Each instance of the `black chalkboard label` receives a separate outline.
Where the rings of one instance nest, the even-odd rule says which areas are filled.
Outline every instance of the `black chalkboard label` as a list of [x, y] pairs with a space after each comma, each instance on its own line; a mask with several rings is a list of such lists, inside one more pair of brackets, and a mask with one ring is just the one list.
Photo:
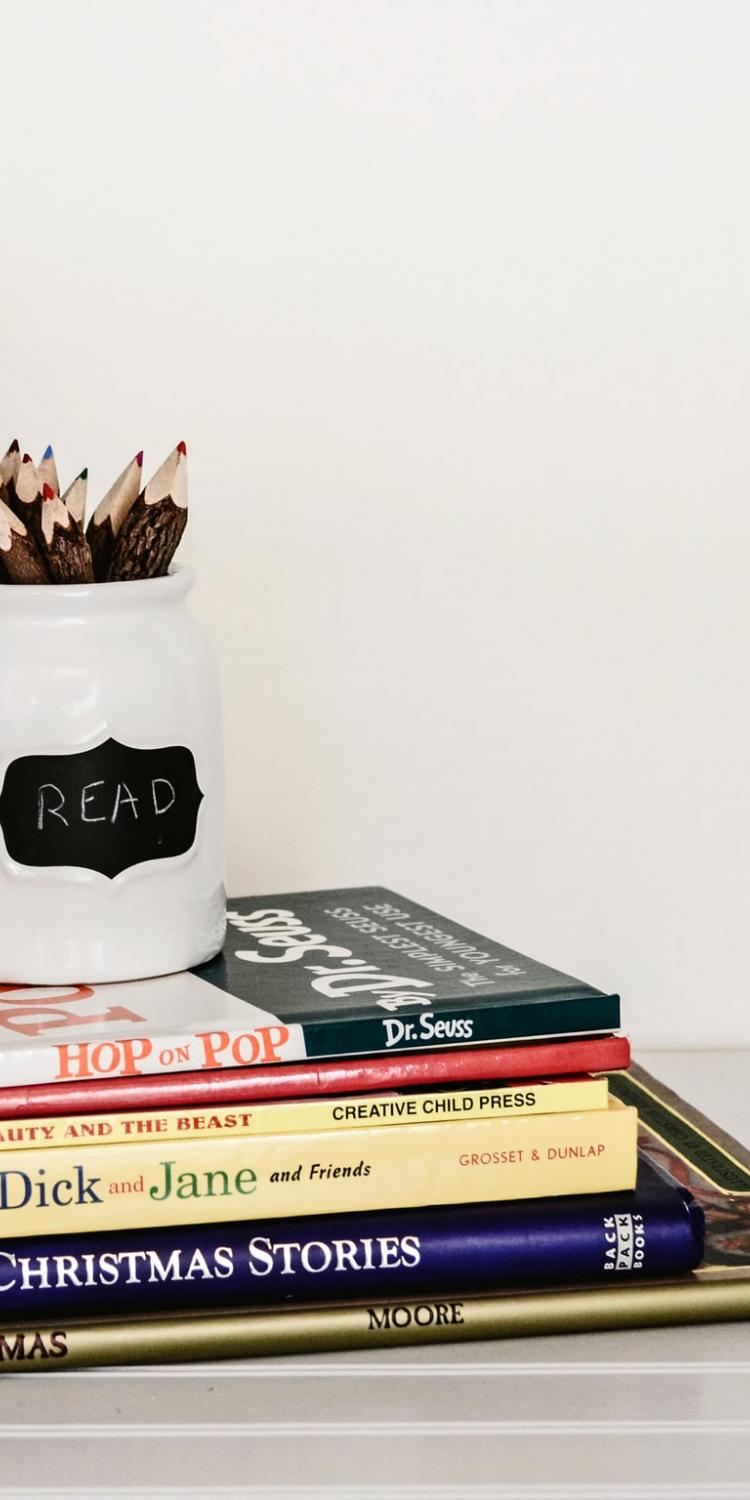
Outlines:
[[111, 879], [133, 865], [157, 859], [170, 858], [187, 852], [195, 842], [199, 804], [204, 796], [198, 784], [193, 753], [183, 745], [137, 750], [110, 738], [91, 750], [66, 754], [29, 755], [14, 760], [7, 769], [0, 798], [0, 822], [9, 858], [29, 866], [77, 866], [94, 870]]

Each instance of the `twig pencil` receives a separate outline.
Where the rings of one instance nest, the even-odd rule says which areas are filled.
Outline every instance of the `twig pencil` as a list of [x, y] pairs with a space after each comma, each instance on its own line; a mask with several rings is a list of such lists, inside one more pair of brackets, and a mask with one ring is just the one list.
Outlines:
[[24, 454], [18, 469], [13, 488], [7, 492], [7, 502], [23, 522], [32, 537], [39, 543], [39, 521], [42, 503], [42, 487], [37, 470], [28, 454]]
[[187, 472], [185, 443], [181, 441], [156, 472], [132, 506], [117, 535], [108, 574], [109, 580], [143, 579], [165, 575], [187, 523]]
[[63, 503], [78, 524], [82, 526], [85, 511], [88, 471], [86, 467], [76, 478], [61, 497]]
[[24, 524], [4, 502], [0, 501], [0, 582], [12, 584], [47, 584], [49, 579], [34, 542], [28, 533]]
[[52, 446], [48, 445], [37, 468], [41, 486], [48, 484], [58, 495], [60, 490], [58, 473]]
[[121, 473], [97, 507], [90, 520], [86, 532], [86, 539], [90, 547], [95, 577], [99, 582], [107, 579], [118, 532], [136, 499], [140, 489], [143, 455], [141, 451]]
[[18, 440], [14, 439], [0, 461], [0, 498], [5, 498], [8, 491], [14, 489], [15, 481], [20, 463], [20, 452]]
[[90, 551], [81, 526], [51, 487], [44, 484], [41, 518], [41, 551], [53, 583], [94, 582], [94, 576]]

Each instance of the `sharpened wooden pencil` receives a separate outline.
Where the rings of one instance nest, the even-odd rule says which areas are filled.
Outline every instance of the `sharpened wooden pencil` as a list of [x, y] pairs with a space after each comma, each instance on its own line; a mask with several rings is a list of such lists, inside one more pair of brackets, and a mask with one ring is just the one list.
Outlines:
[[95, 582], [90, 551], [81, 526], [51, 487], [44, 484], [41, 517], [41, 553], [53, 583], [68, 583]]
[[85, 510], [87, 486], [88, 470], [86, 467], [74, 480], [61, 497], [62, 501], [79, 525], [83, 525]]
[[124, 521], [137, 498], [140, 489], [143, 457], [142, 450], [125, 468], [105, 495], [90, 518], [86, 532], [86, 539], [90, 548], [96, 580], [102, 581], [107, 579], [117, 536]]
[[5, 499], [9, 490], [13, 490], [21, 459], [20, 450], [18, 440], [14, 438], [0, 461], [0, 498]]
[[39, 556], [35, 543], [28, 533], [24, 524], [9, 506], [0, 500], [0, 582], [10, 584], [47, 584], [49, 580], [48, 574]]
[[187, 463], [185, 443], [181, 441], [159, 468], [131, 507], [117, 535], [108, 574], [109, 581], [120, 581], [165, 576], [187, 522]]
[[59, 478], [52, 446], [48, 445], [37, 468], [41, 486], [48, 484], [58, 495], [60, 491]]
[[8, 489], [7, 502], [23, 522], [28, 532], [39, 546], [39, 524], [42, 502], [42, 484], [39, 479], [38, 472], [29, 454], [25, 453], [22, 458], [12, 490]]

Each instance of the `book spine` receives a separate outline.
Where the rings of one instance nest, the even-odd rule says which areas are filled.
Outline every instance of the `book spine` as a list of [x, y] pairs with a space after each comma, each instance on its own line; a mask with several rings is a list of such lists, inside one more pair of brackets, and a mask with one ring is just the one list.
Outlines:
[[70, 1072], [62, 1081], [0, 1088], [0, 1110], [14, 1118], [105, 1110], [153, 1108], [256, 1101], [272, 1098], [296, 1097], [489, 1079], [506, 1081], [592, 1071], [605, 1073], [628, 1067], [631, 1059], [629, 1039], [620, 1035], [513, 1045], [403, 1054], [387, 1057], [245, 1067], [139, 1075], [79, 1077]]
[[229, 1141], [200, 1140], [59, 1148], [48, 1155], [33, 1151], [6, 1152], [0, 1172], [0, 1234], [14, 1236], [273, 1217], [602, 1192], [633, 1188], [636, 1168], [636, 1111], [616, 1103], [604, 1111], [559, 1115], [532, 1115], [454, 1124], [397, 1126], [330, 1133], [267, 1136]]
[[21, 1121], [11, 1118], [0, 1121], [0, 1159], [9, 1150], [127, 1142], [134, 1144], [144, 1140], [225, 1139], [280, 1133], [350, 1129], [409, 1123], [446, 1123], [451, 1121], [580, 1111], [607, 1108], [608, 1088], [606, 1079], [588, 1078], [556, 1083], [533, 1083], [509, 1087], [491, 1084], [480, 1090], [450, 1089], [428, 1093], [369, 1096], [368, 1100], [340, 1098], [281, 1103], [262, 1103], [252, 1109], [153, 1112], [115, 1115], [96, 1114]]
[[[562, 997], [504, 1010], [502, 1004], [466, 1005], [458, 1017], [454, 1009], [437, 1007], [409, 1020], [394, 1016], [286, 1024], [279, 1020], [244, 1029], [230, 1026], [192, 1033], [168, 1029], [157, 1035], [122, 1034], [117, 1028], [118, 1009], [90, 1019], [112, 1028], [106, 1034], [94, 1032], [91, 1037], [30, 1046], [0, 1050], [0, 1086], [5, 1087], [101, 1078], [293, 1063], [307, 1058], [328, 1059], [369, 1056], [442, 1047], [457, 1047], [600, 1033], [616, 1029], [619, 1024], [619, 1006], [616, 997]], [[65, 1018], [43, 1022], [46, 1027], [65, 1026]], [[32, 1035], [38, 1033], [37, 1019], [31, 1019]]]
[[0, 1244], [0, 1323], [85, 1316], [141, 1315], [204, 1308], [250, 1307], [289, 1301], [331, 1301], [398, 1295], [413, 1297], [469, 1287], [474, 1291], [553, 1280], [568, 1282], [678, 1274], [694, 1268], [703, 1250], [702, 1215], [679, 1190], [666, 1187], [660, 1199], [641, 1193], [445, 1209], [429, 1209], [264, 1221], [252, 1226], [235, 1222], [226, 1225], [19, 1240]]
[[0, 1364], [10, 1373], [31, 1373], [60, 1368], [240, 1358], [363, 1349], [600, 1330], [703, 1323], [750, 1318], [750, 1283], [684, 1281], [560, 1291], [503, 1294], [481, 1298], [450, 1298], [247, 1313], [73, 1324], [61, 1321], [56, 1324], [0, 1330]]
[[506, 1041], [529, 1041], [561, 1035], [585, 1035], [618, 1029], [620, 1022], [619, 997], [594, 994], [583, 996], [564, 995], [511, 1007], [485, 1000], [482, 1004], [462, 1005], [458, 1015], [455, 1004], [443, 1007], [436, 1001], [431, 1008], [407, 1019], [403, 1016], [365, 1017], [338, 1020], [334, 1014], [327, 1019], [305, 1022], [303, 1029], [307, 1057], [331, 1058], [340, 1056], [372, 1054], [400, 1050], [407, 1051], [444, 1045], [491, 1045]]
[[[69, 1030], [62, 1041], [24, 1047], [17, 1046], [0, 1053], [0, 1083], [3, 1089], [25, 1084], [30, 1086], [121, 1077], [157, 1075], [174, 1072], [300, 1062], [308, 1056], [302, 1027], [296, 1024], [288, 1026], [280, 1022], [243, 1029], [236, 1027], [191, 1033], [167, 1028], [159, 1033], [138, 1035], [117, 1030], [118, 1007], [90, 1020], [107, 1024], [107, 1031], [94, 1029], [89, 1037], [70, 1038]], [[44, 1022], [52, 1032], [55, 1021]], [[39, 1030], [32, 1019], [33, 1035]], [[66, 1025], [64, 1018], [57, 1022], [58, 1027]]]

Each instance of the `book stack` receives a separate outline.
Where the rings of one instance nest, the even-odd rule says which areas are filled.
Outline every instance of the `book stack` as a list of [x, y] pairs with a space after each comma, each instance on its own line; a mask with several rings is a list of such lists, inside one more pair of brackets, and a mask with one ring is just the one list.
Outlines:
[[[699, 1283], [693, 1273], [703, 1253], [702, 1188], [707, 1136], [697, 1126], [693, 1177], [685, 1184], [687, 1117], [630, 1063], [628, 1040], [619, 1033], [619, 1000], [478, 935], [381, 887], [259, 897], [233, 903], [224, 953], [200, 970], [136, 984], [49, 990], [0, 986], [0, 1363], [12, 1370], [294, 1352], [727, 1315], [725, 1282]], [[734, 1196], [742, 1163], [725, 1143], [712, 1142], [714, 1169]], [[670, 1128], [683, 1154], [670, 1158]]]

